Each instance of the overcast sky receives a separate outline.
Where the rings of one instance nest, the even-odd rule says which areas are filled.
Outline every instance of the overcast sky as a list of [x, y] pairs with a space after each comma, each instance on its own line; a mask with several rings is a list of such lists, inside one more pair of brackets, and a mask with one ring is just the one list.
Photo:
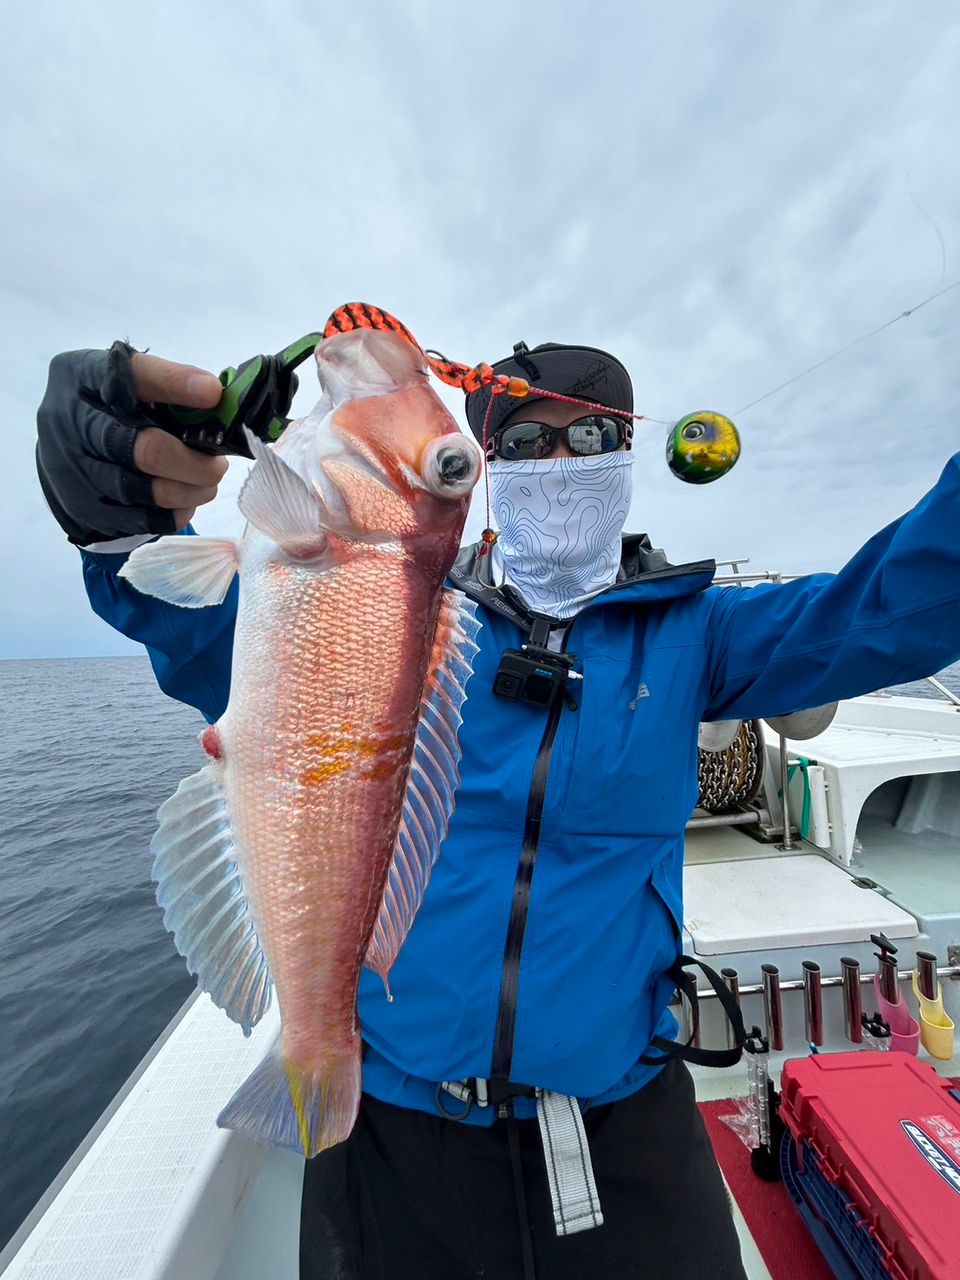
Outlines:
[[[551, 3], [267, 2], [133, 4], [7, 3], [0, 54], [0, 278], [5, 312], [0, 405], [8, 451], [1, 470], [0, 657], [135, 653], [88, 610], [78, 560], [43, 505], [32, 464], [36, 414], [51, 354], [74, 347], [106, 346], [116, 337], [216, 370], [316, 329], [336, 305], [356, 297], [390, 309], [427, 345], [468, 362], [502, 357], [516, 340], [581, 342], [614, 350], [633, 373], [638, 410], [668, 420], [705, 406], [729, 413], [741, 423], [745, 455], [730, 476], [704, 489], [678, 483], [663, 462], [664, 427], [639, 425], [632, 530], [646, 529], [672, 558], [751, 556], [753, 566], [795, 572], [839, 567], [870, 534], [914, 504], [960, 444], [960, 288], [745, 413], [739, 408], [960, 276], [960, 11], [953, 0], [788, 3]], [[201, 532], [238, 531], [239, 463], [197, 525]], [[305, 412], [317, 394], [311, 373], [296, 405]]]

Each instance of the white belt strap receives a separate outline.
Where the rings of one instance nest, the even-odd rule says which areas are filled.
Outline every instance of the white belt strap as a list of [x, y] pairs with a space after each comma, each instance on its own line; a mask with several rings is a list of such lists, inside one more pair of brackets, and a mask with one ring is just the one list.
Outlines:
[[538, 1091], [537, 1110], [557, 1235], [567, 1235], [602, 1225], [603, 1219], [581, 1112], [577, 1099], [549, 1091]]

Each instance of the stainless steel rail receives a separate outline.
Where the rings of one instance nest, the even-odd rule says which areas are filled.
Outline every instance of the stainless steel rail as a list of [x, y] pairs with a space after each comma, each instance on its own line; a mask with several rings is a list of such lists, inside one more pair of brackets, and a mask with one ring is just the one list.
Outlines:
[[935, 688], [938, 692], [955, 706], [960, 708], [960, 697], [949, 689], [933, 676], [928, 676], [925, 680]]
[[756, 824], [761, 821], [761, 814], [754, 810], [725, 814], [714, 814], [690, 817], [686, 825], [687, 829], [722, 826], [739, 826]]
[[781, 582], [785, 580], [785, 576], [777, 572], [762, 572], [751, 574], [737, 574], [714, 577], [714, 585], [737, 585], [755, 582]]
[[792, 826], [789, 805], [789, 755], [787, 747], [787, 741], [783, 734], [779, 734], [779, 757], [783, 836], [782, 843], [776, 846], [780, 851], [793, 851], [801, 846], [793, 839]]

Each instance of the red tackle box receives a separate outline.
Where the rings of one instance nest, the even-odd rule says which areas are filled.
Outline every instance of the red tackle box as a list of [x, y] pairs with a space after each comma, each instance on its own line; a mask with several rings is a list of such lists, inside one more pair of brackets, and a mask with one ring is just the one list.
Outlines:
[[839, 1277], [905, 1280], [960, 1280], [960, 1092], [938, 1076], [932, 1067], [905, 1053], [861, 1051], [818, 1055], [786, 1062], [782, 1073], [780, 1114], [788, 1130], [781, 1162], [787, 1186], [834, 1271]]

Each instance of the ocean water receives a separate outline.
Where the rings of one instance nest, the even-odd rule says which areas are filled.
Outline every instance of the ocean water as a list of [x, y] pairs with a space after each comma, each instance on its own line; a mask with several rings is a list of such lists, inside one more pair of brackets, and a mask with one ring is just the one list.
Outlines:
[[203, 759], [196, 737], [204, 722], [198, 712], [169, 700], [158, 690], [146, 658], [0, 662], [0, 1170], [0, 1247], [5, 1244], [192, 989], [193, 983], [163, 926], [150, 878], [149, 843], [158, 806]]
[[[0, 662], [0, 1041], [0, 1249], [5, 1244], [194, 987], [164, 928], [150, 879], [149, 843], [157, 807], [203, 759], [196, 737], [204, 725], [199, 713], [172, 702], [158, 691], [146, 658]], [[943, 681], [960, 694], [960, 666], [944, 674]], [[940, 696], [923, 683], [906, 689], [922, 696]]]

